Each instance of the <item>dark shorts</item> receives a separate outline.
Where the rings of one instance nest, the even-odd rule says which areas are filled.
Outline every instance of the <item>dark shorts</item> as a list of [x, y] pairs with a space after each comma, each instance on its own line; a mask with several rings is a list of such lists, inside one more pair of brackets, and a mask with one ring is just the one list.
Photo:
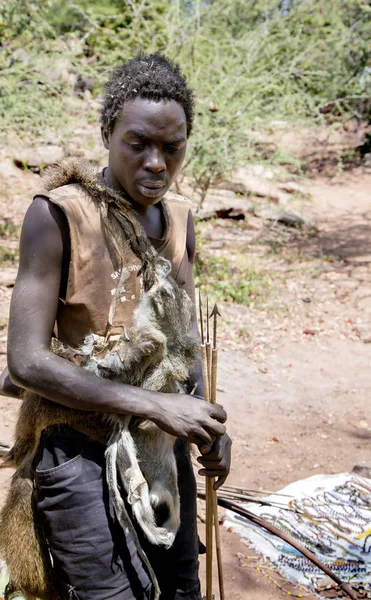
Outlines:
[[[75, 598], [81, 600], [151, 600], [153, 593], [151, 581], [130, 536], [122, 530], [116, 520], [106, 484], [104, 456], [104, 447], [68, 426], [51, 428], [43, 433], [36, 461], [36, 494], [38, 517], [48, 543], [56, 575], [66, 591], [66, 598]], [[187, 444], [177, 441], [175, 450], [178, 468], [179, 488], [181, 503], [181, 526], [172, 547], [168, 550], [151, 544], [138, 532], [142, 546], [156, 574], [161, 590], [161, 600], [201, 600], [198, 573], [198, 543], [196, 519], [196, 486]]]

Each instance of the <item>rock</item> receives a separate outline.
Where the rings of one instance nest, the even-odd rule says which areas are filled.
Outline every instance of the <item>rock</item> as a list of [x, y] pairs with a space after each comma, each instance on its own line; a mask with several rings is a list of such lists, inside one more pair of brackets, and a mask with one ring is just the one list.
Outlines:
[[12, 51], [12, 60], [13, 64], [16, 62], [20, 62], [25, 64], [29, 64], [31, 61], [31, 57], [29, 53], [23, 48], [17, 48]]
[[304, 187], [299, 184], [295, 182], [283, 182], [278, 185], [279, 189], [291, 194], [295, 194], [299, 195], [303, 197], [309, 198], [310, 194], [304, 189]]
[[343, 128], [345, 132], [353, 133], [357, 133], [360, 128], [360, 123], [359, 119], [355, 117], [351, 117], [348, 121], [344, 123]]
[[87, 103], [88, 102], [92, 99], [92, 92], [91, 94], [90, 90], [86, 89], [83, 94], [84, 99]]
[[275, 130], [287, 130], [288, 128], [288, 124], [287, 122], [282, 120], [275, 119], [270, 121], [270, 126]]
[[50, 76], [51, 81], [57, 83], [62, 82], [73, 87], [77, 79], [76, 75], [73, 72], [73, 66], [70, 60], [65, 57], [61, 58], [53, 61], [53, 67], [51, 71]]
[[215, 217], [221, 218], [244, 219], [246, 214], [252, 209], [252, 202], [251, 202], [245, 198], [238, 198], [235, 193], [229, 190], [219, 189], [211, 189], [206, 195], [202, 204], [202, 207], [199, 211], [198, 216], [202, 219], [206, 220]]
[[94, 81], [92, 78], [83, 76], [79, 74], [76, 79], [76, 82], [74, 86], [74, 90], [75, 92], [80, 94], [84, 94], [85, 91], [89, 91], [91, 93], [93, 89]]
[[364, 477], [371, 479], [371, 462], [360, 462], [353, 467], [352, 472]]
[[19, 172], [13, 161], [9, 160], [5, 160], [1, 162], [0, 163], [0, 179], [9, 179], [14, 177], [18, 175]]
[[73, 89], [75, 85], [76, 81], [77, 78], [75, 74], [70, 72], [67, 68], [61, 72], [60, 77], [63, 83], [70, 86]]
[[271, 168], [264, 165], [258, 164], [252, 164], [244, 168], [245, 173], [259, 178], [260, 179], [272, 181], [277, 177], [279, 173]]
[[363, 343], [371, 343], [371, 328], [370, 324], [366, 323], [362, 324], [358, 324], [353, 327], [353, 331], [355, 331], [358, 336]]
[[293, 212], [289, 212], [282, 208], [268, 204], [257, 204], [254, 208], [253, 213], [258, 217], [264, 219], [278, 222], [291, 227], [295, 227], [299, 228], [305, 225], [312, 225], [311, 221], [298, 214]]
[[368, 169], [371, 169], [371, 153], [369, 152], [370, 153], [366, 153], [363, 158], [363, 162], [364, 166]]
[[13, 159], [16, 166], [23, 169], [28, 168], [35, 172], [39, 172], [44, 167], [56, 164], [58, 162], [64, 157], [64, 152], [63, 148], [57, 145], [49, 144], [44, 144], [46, 145], [32, 146], [21, 149]]
[[316, 580], [316, 590], [319, 592], [327, 590], [331, 590], [333, 588], [334, 584], [333, 580], [329, 577], [325, 575], [324, 577], [322, 572], [320, 579]]
[[217, 112], [219, 110], [219, 106], [213, 101], [210, 101], [208, 107], [209, 111], [213, 112]]
[[249, 128], [243, 129], [246, 136], [246, 137], [252, 140], [256, 143], [265, 144], [269, 144], [271, 141], [270, 135], [266, 133], [256, 130]]
[[306, 219], [299, 215], [295, 213], [291, 213], [284, 211], [283, 211], [279, 217], [278, 222], [290, 227], [299, 228], [305, 225], [309, 225], [310, 223]]
[[1, 268], [0, 271], [0, 286], [6, 287], [8, 288], [13, 287], [16, 279], [17, 273], [17, 269], [11, 268]]
[[279, 191], [277, 184], [269, 180], [274, 178], [274, 173], [270, 170], [266, 170], [262, 165], [255, 165], [254, 166], [238, 169], [228, 174], [220, 184], [220, 187], [244, 195], [251, 195], [259, 197], [265, 197], [277, 203], [284, 199], [284, 195]]

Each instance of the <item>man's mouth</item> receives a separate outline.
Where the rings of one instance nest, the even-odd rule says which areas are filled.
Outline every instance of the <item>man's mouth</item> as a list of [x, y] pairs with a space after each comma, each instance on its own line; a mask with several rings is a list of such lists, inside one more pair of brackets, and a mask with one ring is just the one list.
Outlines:
[[162, 181], [158, 181], [142, 180], [144, 181], [140, 181], [139, 184], [150, 189], [154, 189], [161, 188], [165, 186], [165, 183]]
[[165, 187], [165, 183], [162, 181], [140, 181], [137, 185], [142, 195], [149, 197], [156, 197], [161, 194]]

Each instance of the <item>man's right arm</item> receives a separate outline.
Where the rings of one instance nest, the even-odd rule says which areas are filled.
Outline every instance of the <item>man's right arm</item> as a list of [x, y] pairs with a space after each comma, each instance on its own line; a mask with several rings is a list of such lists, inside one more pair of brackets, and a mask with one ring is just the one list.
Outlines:
[[222, 407], [209, 405], [189, 396], [183, 396], [181, 400], [178, 395], [158, 393], [101, 378], [53, 354], [50, 349], [51, 338], [57, 312], [61, 281], [63, 254], [63, 242], [68, 224], [62, 211], [44, 198], [36, 198], [28, 209], [22, 230], [20, 246], [20, 263], [18, 276], [13, 292], [10, 313], [8, 337], [8, 366], [10, 378], [15, 385], [32, 391], [55, 402], [74, 409], [133, 415], [150, 419], [168, 433], [195, 443], [202, 441], [209, 443], [225, 432], [226, 414]]
[[6, 367], [2, 373], [1, 372], [0, 379], [0, 395], [1, 395], [13, 398], [20, 398], [23, 390], [12, 382], [9, 376], [8, 370]]

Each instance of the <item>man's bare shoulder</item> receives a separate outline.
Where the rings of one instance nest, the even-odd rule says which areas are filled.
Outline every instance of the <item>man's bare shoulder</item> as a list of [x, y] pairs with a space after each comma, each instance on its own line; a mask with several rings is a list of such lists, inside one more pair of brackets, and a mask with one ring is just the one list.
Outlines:
[[22, 229], [22, 233], [36, 234], [45, 233], [50, 229], [55, 231], [56, 225], [59, 229], [62, 228], [67, 227], [67, 221], [62, 209], [49, 200], [49, 198], [41, 193], [36, 196], [29, 206], [25, 216]]
[[32, 264], [36, 267], [40, 266], [40, 262], [49, 263], [56, 261], [59, 265], [63, 252], [64, 241], [68, 236], [68, 226], [66, 218], [62, 210], [51, 202], [45, 196], [36, 196], [30, 205], [26, 213], [23, 224], [20, 245], [20, 269], [28, 266]]

